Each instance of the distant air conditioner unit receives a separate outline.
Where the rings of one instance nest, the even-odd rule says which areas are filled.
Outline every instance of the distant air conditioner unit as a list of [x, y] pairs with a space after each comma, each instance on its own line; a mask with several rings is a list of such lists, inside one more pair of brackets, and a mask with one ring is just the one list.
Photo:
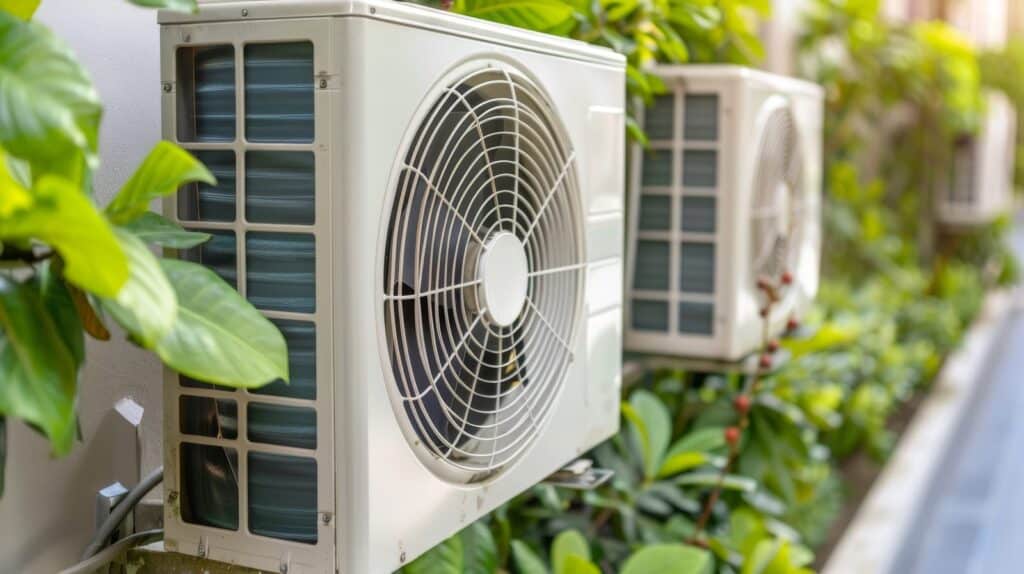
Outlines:
[[244, 2], [210, 0], [197, 15], [161, 13], [164, 135], [191, 150], [213, 170], [219, 185], [186, 188], [164, 208], [186, 226], [214, 234], [213, 240], [184, 255], [212, 267], [280, 327], [289, 345], [291, 380], [250, 392], [217, 388], [166, 373], [166, 545], [171, 550], [275, 572], [390, 573], [567, 463], [617, 431], [620, 384], [624, 205], [624, 59], [610, 51], [408, 4], [381, 0]]
[[1011, 209], [1013, 198], [1013, 176], [1016, 146], [1016, 113], [1013, 105], [1002, 92], [991, 91], [986, 94], [986, 113], [980, 132], [974, 136], [964, 137], [956, 143], [953, 158], [945, 172], [940, 171], [936, 192], [937, 212], [939, 221], [952, 226], [973, 226], [987, 223]]
[[655, 68], [668, 87], [669, 94], [657, 98], [642, 122], [651, 142], [648, 150], [636, 145], [632, 158], [626, 349], [630, 351], [734, 361], [753, 351], [763, 339], [760, 312], [766, 301], [756, 285], [760, 275], [778, 279], [787, 271], [794, 281], [768, 320], [771, 334], [781, 332], [789, 318], [802, 312], [815, 295], [819, 280], [823, 90], [811, 83], [735, 66], [692, 65]]

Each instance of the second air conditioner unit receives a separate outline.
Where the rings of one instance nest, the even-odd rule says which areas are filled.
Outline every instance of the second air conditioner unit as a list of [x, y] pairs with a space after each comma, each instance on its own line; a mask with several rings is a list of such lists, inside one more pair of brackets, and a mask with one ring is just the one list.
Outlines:
[[629, 255], [627, 275], [626, 350], [637, 352], [734, 361], [755, 350], [762, 341], [764, 294], [755, 286], [762, 275], [776, 281], [786, 272], [794, 279], [768, 319], [771, 334], [782, 330], [790, 317], [800, 314], [812, 300], [818, 287], [821, 240], [821, 205], [823, 90], [815, 84], [735, 66], [691, 65], [657, 67], [653, 71], [665, 81], [669, 94], [657, 98], [641, 120], [651, 143], [648, 149], [636, 145], [631, 156]]
[[1012, 103], [1002, 92], [990, 91], [986, 94], [986, 112], [979, 134], [965, 137], [956, 142], [952, 159], [946, 170], [937, 170], [938, 176], [935, 201], [938, 221], [954, 227], [982, 225], [1009, 211], [1013, 202], [1013, 178], [1016, 148], [1016, 112]]
[[165, 545], [171, 550], [275, 572], [388, 574], [617, 432], [619, 416], [624, 205], [624, 59], [610, 51], [414, 5], [384, 0], [243, 2], [210, 0], [194, 15], [161, 13], [164, 135], [195, 153], [218, 177], [218, 186], [190, 186], [164, 206], [183, 225], [213, 234], [213, 240], [184, 255], [212, 268], [278, 325], [288, 341], [291, 381], [249, 391], [212, 387], [168, 371], [165, 382]]

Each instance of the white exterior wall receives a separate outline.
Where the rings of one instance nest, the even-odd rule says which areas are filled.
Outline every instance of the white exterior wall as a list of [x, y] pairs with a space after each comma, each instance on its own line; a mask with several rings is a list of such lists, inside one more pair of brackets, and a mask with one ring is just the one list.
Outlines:
[[[161, 371], [157, 360], [124, 340], [119, 332], [108, 343], [89, 340], [87, 362], [82, 375], [79, 410], [84, 441], [75, 445], [72, 455], [57, 461], [51, 458], [48, 443], [22, 423], [8, 422], [9, 435], [5, 493], [0, 501], [0, 571], [27, 574], [51, 574], [75, 562], [94, 531], [95, 491], [117, 479], [130, 486], [138, 480], [140, 451], [133, 429], [111, 407], [122, 398], [131, 397], [145, 408], [141, 431], [146, 446], [140, 450], [144, 473], [161, 463]], [[135, 7], [122, 0], [44, 0], [36, 17], [69, 42], [93, 77], [106, 108], [100, 139], [102, 165], [95, 179], [96, 194], [101, 204], [106, 204], [160, 136], [158, 34], [155, 12]]]

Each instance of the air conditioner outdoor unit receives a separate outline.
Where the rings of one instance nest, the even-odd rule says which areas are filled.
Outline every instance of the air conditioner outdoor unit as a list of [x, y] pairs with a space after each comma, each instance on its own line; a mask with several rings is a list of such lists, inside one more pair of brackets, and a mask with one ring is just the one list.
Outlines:
[[735, 66], [692, 65], [654, 68], [670, 92], [647, 109], [643, 124], [651, 143], [648, 150], [636, 145], [632, 153], [626, 345], [627, 351], [734, 361], [755, 350], [763, 339], [764, 294], [755, 286], [762, 275], [778, 282], [787, 271], [794, 279], [768, 319], [771, 334], [781, 332], [789, 318], [802, 312], [816, 293], [819, 279], [823, 90], [812, 83]]
[[963, 138], [957, 142], [948, 170], [939, 177], [936, 195], [938, 220], [950, 226], [972, 226], [984, 224], [1007, 212], [1012, 208], [1013, 194], [1013, 176], [1016, 146], [1016, 113], [1012, 103], [1002, 92], [991, 91], [986, 94], [986, 113], [980, 132], [976, 135]]
[[219, 178], [219, 185], [185, 188], [164, 209], [187, 227], [213, 233], [213, 240], [183, 255], [209, 265], [280, 326], [289, 345], [291, 380], [253, 391], [219, 389], [167, 373], [165, 383], [166, 546], [172, 550], [271, 571], [359, 574], [391, 572], [617, 432], [621, 365], [624, 198], [624, 59], [607, 50], [398, 2], [377, 0], [209, 1], [194, 15], [161, 13], [164, 136], [195, 152]]

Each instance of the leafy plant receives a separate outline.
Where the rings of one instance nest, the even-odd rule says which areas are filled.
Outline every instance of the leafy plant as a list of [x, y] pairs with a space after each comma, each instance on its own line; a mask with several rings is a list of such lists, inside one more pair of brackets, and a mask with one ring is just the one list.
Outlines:
[[[175, 193], [181, 186], [193, 182], [215, 183], [212, 174], [190, 154], [169, 142], [158, 143], [105, 209], [93, 199], [91, 177], [99, 159], [98, 136], [102, 107], [88, 75], [65, 44], [42, 25], [29, 20], [39, 1], [4, 0], [0, 5], [0, 161], [0, 428], [6, 416], [22, 419], [48, 437], [55, 455], [68, 453], [77, 434], [75, 410], [79, 391], [79, 371], [86, 360], [84, 335], [101, 340], [111, 339], [110, 320], [118, 324], [133, 343], [156, 354], [170, 367], [197, 380], [235, 387], [253, 387], [289, 377], [285, 341], [275, 327], [217, 275], [197, 263], [157, 257], [149, 246], [178, 250], [194, 247], [210, 238], [207, 234], [190, 232], [147, 209], [153, 200]], [[195, 11], [195, 0], [133, 0], [138, 5]], [[4, 458], [0, 445], [0, 476]]]
[[[654, 95], [664, 92], [663, 82], [646, 70], [655, 62], [728, 62], [744, 64], [757, 63], [763, 56], [763, 49], [756, 33], [756, 22], [770, 14], [770, 3], [765, 0], [613, 0], [597, 2], [578, 0], [454, 0], [450, 9], [459, 13], [505, 24], [572, 38], [613, 49], [627, 57], [627, 90], [632, 100], [651, 102]], [[635, 122], [629, 120], [630, 135], [642, 142], [646, 138]]]

